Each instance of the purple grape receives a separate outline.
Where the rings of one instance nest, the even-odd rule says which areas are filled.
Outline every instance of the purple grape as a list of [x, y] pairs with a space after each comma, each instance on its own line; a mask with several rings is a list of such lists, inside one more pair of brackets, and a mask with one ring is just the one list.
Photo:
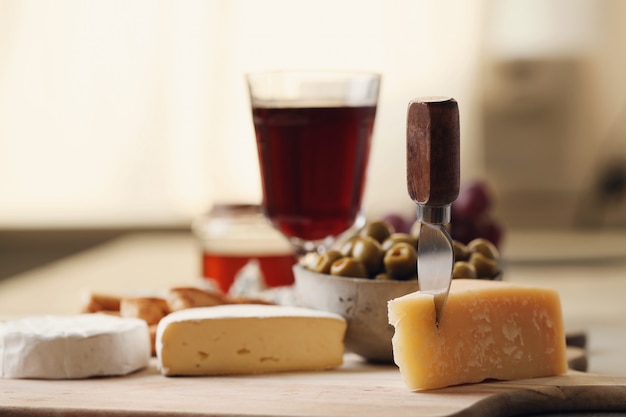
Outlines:
[[452, 238], [462, 243], [466, 244], [478, 236], [478, 230], [475, 223], [473, 221], [465, 219], [455, 219], [453, 218], [450, 225], [450, 233]]
[[404, 233], [409, 233], [411, 226], [412, 222], [402, 216], [394, 213], [390, 213], [384, 216], [383, 216], [382, 220], [388, 223], [394, 228], [395, 232]]
[[504, 232], [503, 227], [491, 217], [490, 213], [493, 203], [493, 198], [486, 183], [482, 181], [475, 181], [468, 184], [460, 190], [458, 198], [452, 203], [451, 216], [451, 225], [450, 232], [453, 239], [466, 244], [470, 241], [476, 238], [484, 238], [488, 240], [498, 247], [501, 243]]
[[480, 181], [476, 181], [467, 185], [460, 190], [458, 198], [452, 203], [452, 216], [458, 219], [462, 218], [467, 219], [472, 219], [486, 212], [491, 208], [492, 200], [490, 193], [486, 184]]
[[503, 235], [503, 230], [501, 225], [497, 222], [489, 217], [490, 218], [485, 219], [484, 223], [480, 224], [478, 230], [479, 237], [483, 237], [491, 242], [498, 248], [500, 248], [501, 243]]

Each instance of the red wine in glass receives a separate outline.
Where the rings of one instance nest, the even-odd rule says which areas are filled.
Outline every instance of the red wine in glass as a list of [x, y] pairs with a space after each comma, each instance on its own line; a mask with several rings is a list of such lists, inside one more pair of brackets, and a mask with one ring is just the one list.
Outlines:
[[312, 250], [322, 251], [336, 238], [363, 220], [363, 198], [380, 82], [380, 74], [361, 72], [303, 71], [273, 71], [247, 74], [263, 189], [263, 211], [271, 223], [289, 239], [299, 255]]
[[375, 105], [358, 107], [318, 107], [286, 108], [254, 107], [253, 112], [264, 199], [263, 204], [266, 215], [275, 227], [288, 237], [311, 241], [318, 241], [341, 234], [353, 225], [361, 209], [376, 109]]

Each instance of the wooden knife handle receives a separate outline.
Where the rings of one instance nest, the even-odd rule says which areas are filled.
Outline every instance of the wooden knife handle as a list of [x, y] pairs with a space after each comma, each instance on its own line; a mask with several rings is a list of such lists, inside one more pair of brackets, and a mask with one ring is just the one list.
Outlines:
[[407, 183], [409, 195], [415, 203], [427, 206], [445, 206], [450, 204], [458, 197], [460, 181], [460, 138], [458, 106], [455, 99], [444, 97], [428, 97], [413, 100], [409, 103], [407, 122]]

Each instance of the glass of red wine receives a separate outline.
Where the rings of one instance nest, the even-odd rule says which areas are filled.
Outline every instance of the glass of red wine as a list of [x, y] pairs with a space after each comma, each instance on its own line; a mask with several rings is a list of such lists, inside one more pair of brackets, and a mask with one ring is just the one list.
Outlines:
[[274, 226], [290, 240], [298, 257], [310, 251], [324, 252], [339, 236], [354, 228], [360, 227], [365, 221], [362, 207], [366, 176], [381, 78], [380, 74], [362, 72], [289, 71], [273, 71], [247, 74], [262, 182], [264, 213]]

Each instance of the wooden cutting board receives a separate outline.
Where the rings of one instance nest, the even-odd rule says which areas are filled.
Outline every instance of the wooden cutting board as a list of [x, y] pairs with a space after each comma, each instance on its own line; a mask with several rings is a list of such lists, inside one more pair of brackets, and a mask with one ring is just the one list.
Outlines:
[[398, 369], [392, 365], [375, 365], [364, 363], [356, 355], [346, 355], [345, 364], [340, 368], [333, 371], [220, 377], [165, 377], [159, 374], [154, 364], [142, 371], [125, 377], [100, 378], [85, 380], [63, 380], [57, 381], [0, 379], [0, 415], [5, 417], [28, 416], [74, 416], [97, 417], [108, 415], [117, 416], [151, 417], [165, 415], [177, 417], [190, 416], [336, 416], [357, 417], [380, 416], [511, 416], [560, 411], [626, 411], [626, 378], [594, 375], [573, 371], [561, 376], [508, 382], [488, 382], [423, 392], [410, 392], [403, 383]]

